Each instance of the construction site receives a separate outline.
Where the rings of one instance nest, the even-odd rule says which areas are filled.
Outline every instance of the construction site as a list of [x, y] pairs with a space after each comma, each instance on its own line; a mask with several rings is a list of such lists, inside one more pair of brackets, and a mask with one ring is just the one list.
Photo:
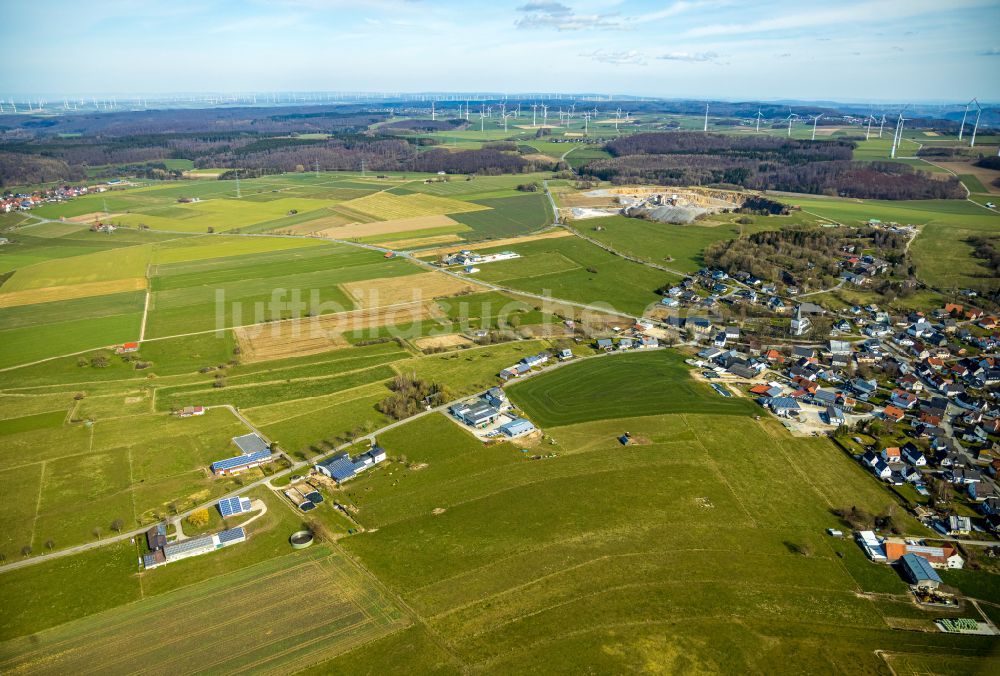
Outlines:
[[581, 220], [612, 215], [621, 215], [672, 224], [688, 224], [705, 215], [740, 208], [745, 196], [735, 192], [695, 188], [677, 189], [666, 189], [661, 186], [628, 186], [626, 187], [602, 188], [574, 195], [565, 196], [562, 216], [568, 220]]

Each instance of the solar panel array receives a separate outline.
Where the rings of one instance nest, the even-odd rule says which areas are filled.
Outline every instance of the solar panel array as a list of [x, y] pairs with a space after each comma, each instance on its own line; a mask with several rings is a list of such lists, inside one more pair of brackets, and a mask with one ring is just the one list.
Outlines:
[[218, 508], [222, 517], [227, 517], [249, 511], [251, 502], [248, 498], [236, 497], [222, 499], [218, 504]]
[[242, 453], [247, 454], [257, 453], [268, 449], [268, 444], [258, 435], [254, 433], [238, 436], [232, 439], [235, 444], [239, 447]]
[[268, 450], [265, 450], [255, 453], [237, 456], [212, 463], [211, 468], [213, 471], [226, 470], [252, 463], [265, 461], [271, 457], [271, 452]]
[[312, 491], [305, 494], [305, 498], [310, 501], [316, 504], [322, 503], [324, 499], [322, 495], [317, 491]]
[[246, 536], [243, 527], [236, 527], [238, 528], [229, 529], [218, 533], [218, 539], [220, 544], [225, 545], [234, 542], [244, 540]]
[[191, 538], [181, 541], [170, 543], [165, 547], [165, 553], [168, 559], [177, 555], [200, 549], [208, 550], [214, 547], [214, 543], [210, 535]]

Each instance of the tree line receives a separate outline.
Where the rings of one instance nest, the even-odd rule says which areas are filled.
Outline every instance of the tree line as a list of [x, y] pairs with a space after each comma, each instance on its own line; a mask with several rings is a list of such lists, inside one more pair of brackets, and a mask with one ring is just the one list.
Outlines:
[[700, 133], [647, 133], [618, 138], [604, 145], [612, 157], [588, 162], [579, 171], [615, 183], [651, 182], [669, 186], [694, 185], [727, 185], [758, 190], [769, 190], [888, 200], [961, 198], [964, 193], [957, 178], [935, 179], [904, 164], [885, 162], [858, 163], [852, 160], [854, 143], [842, 140], [807, 141], [769, 136], [734, 136]]

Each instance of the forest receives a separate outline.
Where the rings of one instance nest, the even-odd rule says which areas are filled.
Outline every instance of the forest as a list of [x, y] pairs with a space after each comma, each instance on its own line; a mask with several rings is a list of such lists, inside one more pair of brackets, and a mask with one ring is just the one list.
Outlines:
[[581, 167], [580, 172], [616, 183], [652, 182], [664, 185], [727, 185], [760, 190], [774, 190], [847, 197], [896, 200], [960, 198], [965, 195], [957, 178], [935, 179], [904, 164], [885, 162], [852, 162], [854, 143], [842, 140], [809, 141], [762, 136], [750, 137], [700, 133], [649, 133], [627, 136], [610, 142], [604, 147], [613, 157], [593, 161]]
[[890, 264], [892, 276], [901, 278], [910, 277], [915, 272], [909, 264], [905, 252], [906, 236], [872, 228], [834, 228], [821, 230], [797, 229], [759, 232], [743, 238], [717, 242], [706, 248], [704, 258], [706, 265], [724, 270], [731, 275], [741, 271], [747, 272], [763, 280], [785, 284], [793, 283], [804, 289], [828, 288], [835, 285], [848, 251], [876, 250], [881, 258]]

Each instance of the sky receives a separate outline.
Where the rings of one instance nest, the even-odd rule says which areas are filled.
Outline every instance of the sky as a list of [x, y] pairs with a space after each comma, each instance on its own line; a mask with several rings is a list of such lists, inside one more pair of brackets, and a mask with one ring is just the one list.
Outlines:
[[3, 4], [7, 28], [0, 44], [0, 98], [19, 94], [80, 95], [98, 94], [147, 95], [175, 92], [355, 91], [376, 92], [584, 92], [672, 98], [710, 98], [744, 100], [937, 101], [1000, 100], [1000, 0], [842, 0], [838, 2], [699, 0], [561, 0], [486, 0], [101, 0], [33, 0]]

